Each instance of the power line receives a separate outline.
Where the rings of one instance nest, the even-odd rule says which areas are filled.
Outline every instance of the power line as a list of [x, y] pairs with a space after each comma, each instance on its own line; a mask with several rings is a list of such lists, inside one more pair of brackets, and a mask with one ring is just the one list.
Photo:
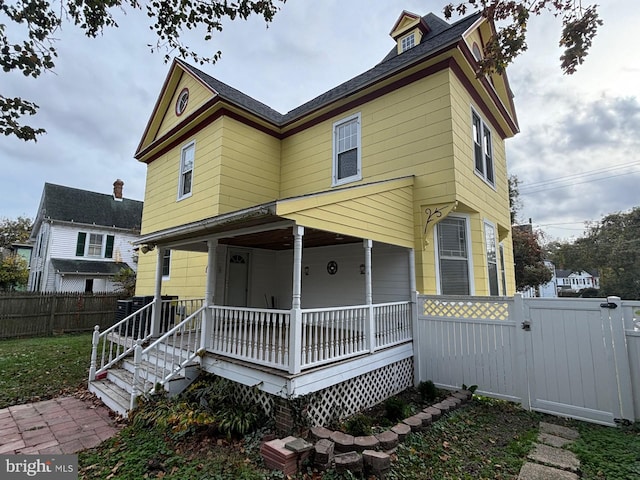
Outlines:
[[522, 182], [522, 188], [525, 189], [533, 188], [553, 183], [562, 182], [570, 179], [596, 175], [602, 173], [632, 166], [639, 165], [640, 161], [631, 162], [602, 168], [585, 172], [573, 174], [548, 180], [544, 180], [530, 183]]
[[640, 171], [636, 171], [632, 172], [627, 172], [594, 179], [582, 181], [583, 182], [573, 182], [569, 184], [565, 185], [552, 186], [548, 187], [541, 187], [537, 189], [530, 191], [523, 192], [519, 190], [519, 195], [529, 195], [549, 190], [561, 189], [583, 184], [590, 183], [603, 180], [640, 173]]

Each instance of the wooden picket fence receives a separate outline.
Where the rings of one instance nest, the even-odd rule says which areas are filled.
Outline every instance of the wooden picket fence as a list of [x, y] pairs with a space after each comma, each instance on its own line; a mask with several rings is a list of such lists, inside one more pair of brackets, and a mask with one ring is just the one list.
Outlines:
[[115, 314], [118, 300], [125, 298], [124, 294], [112, 293], [52, 293], [38, 294], [23, 292], [13, 292], [0, 295], [0, 339], [37, 336], [48, 336], [62, 333], [92, 331], [95, 325], [100, 325], [102, 329], [115, 324]]

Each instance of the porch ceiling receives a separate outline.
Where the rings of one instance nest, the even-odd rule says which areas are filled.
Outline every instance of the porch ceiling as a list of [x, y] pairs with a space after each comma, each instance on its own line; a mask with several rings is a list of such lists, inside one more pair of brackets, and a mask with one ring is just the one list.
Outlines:
[[[259, 248], [273, 250], [283, 250], [292, 249], [294, 240], [291, 227], [281, 229], [243, 235], [236, 237], [220, 239], [218, 243], [235, 246], [253, 248]], [[358, 238], [315, 229], [306, 228], [303, 238], [303, 247], [309, 248], [332, 245], [348, 244], [361, 242], [363, 240]]]

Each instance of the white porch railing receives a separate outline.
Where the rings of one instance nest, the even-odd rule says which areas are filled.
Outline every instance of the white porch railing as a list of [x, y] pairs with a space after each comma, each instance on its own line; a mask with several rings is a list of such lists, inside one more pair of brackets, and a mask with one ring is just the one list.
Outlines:
[[208, 348], [215, 353], [250, 362], [286, 370], [288, 366], [289, 348], [290, 310], [278, 310], [211, 306], [212, 317], [211, 334]]
[[[89, 380], [93, 381], [96, 377], [104, 373], [112, 366], [134, 352], [136, 342], [141, 345], [149, 341], [152, 336], [151, 330], [155, 300], [100, 333], [99, 325], [95, 327], [92, 342], [92, 350]], [[169, 329], [186, 318], [203, 305], [203, 299], [189, 299], [185, 300], [165, 300], [161, 301], [160, 324], [159, 333], [163, 334]]]
[[294, 373], [303, 370], [364, 354], [412, 340], [412, 304], [408, 301], [381, 304], [311, 309], [301, 309], [299, 328], [292, 328], [293, 310], [278, 310], [215, 306], [211, 306], [212, 320], [211, 331], [207, 344], [207, 349], [217, 354]]
[[[201, 339], [203, 320], [205, 309], [204, 305], [200, 307], [144, 349], [137, 341], [134, 354], [133, 390], [131, 398], [131, 408], [133, 408], [136, 397], [141, 393], [149, 393], [157, 387], [162, 386], [174, 377], [178, 376], [185, 367], [195, 361], [201, 346]], [[155, 380], [155, 384], [145, 388], [145, 383]]]

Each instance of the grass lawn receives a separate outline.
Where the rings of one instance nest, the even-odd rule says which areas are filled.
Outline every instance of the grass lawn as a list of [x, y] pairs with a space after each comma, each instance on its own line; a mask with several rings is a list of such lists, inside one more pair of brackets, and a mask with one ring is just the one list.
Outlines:
[[[581, 459], [581, 480], [627, 480], [640, 478], [640, 425], [613, 428], [566, 420], [522, 410], [515, 404], [483, 398], [474, 398], [470, 405], [446, 416], [423, 433], [410, 435], [409, 440], [399, 446], [388, 479], [515, 479], [537, 435], [539, 422], [543, 420], [568, 426], [579, 430], [580, 438], [569, 447]], [[261, 433], [251, 434], [242, 439], [230, 440], [225, 435], [203, 432], [178, 434], [160, 425], [138, 425], [131, 423], [116, 436], [96, 448], [82, 452], [79, 457], [80, 475], [81, 480], [161, 478], [180, 480], [215, 479], [283, 479], [281, 473], [265, 470], [259, 456]], [[91, 349], [91, 333], [53, 337], [0, 341], [0, 408], [22, 403], [44, 399], [75, 390], [86, 383]], [[335, 480], [354, 477], [337, 475], [333, 470], [320, 474], [309, 469], [296, 478], [308, 480]]]
[[36, 338], [0, 340], [0, 408], [54, 397], [65, 391], [73, 391], [87, 381], [91, 350], [91, 333], [83, 334]]

